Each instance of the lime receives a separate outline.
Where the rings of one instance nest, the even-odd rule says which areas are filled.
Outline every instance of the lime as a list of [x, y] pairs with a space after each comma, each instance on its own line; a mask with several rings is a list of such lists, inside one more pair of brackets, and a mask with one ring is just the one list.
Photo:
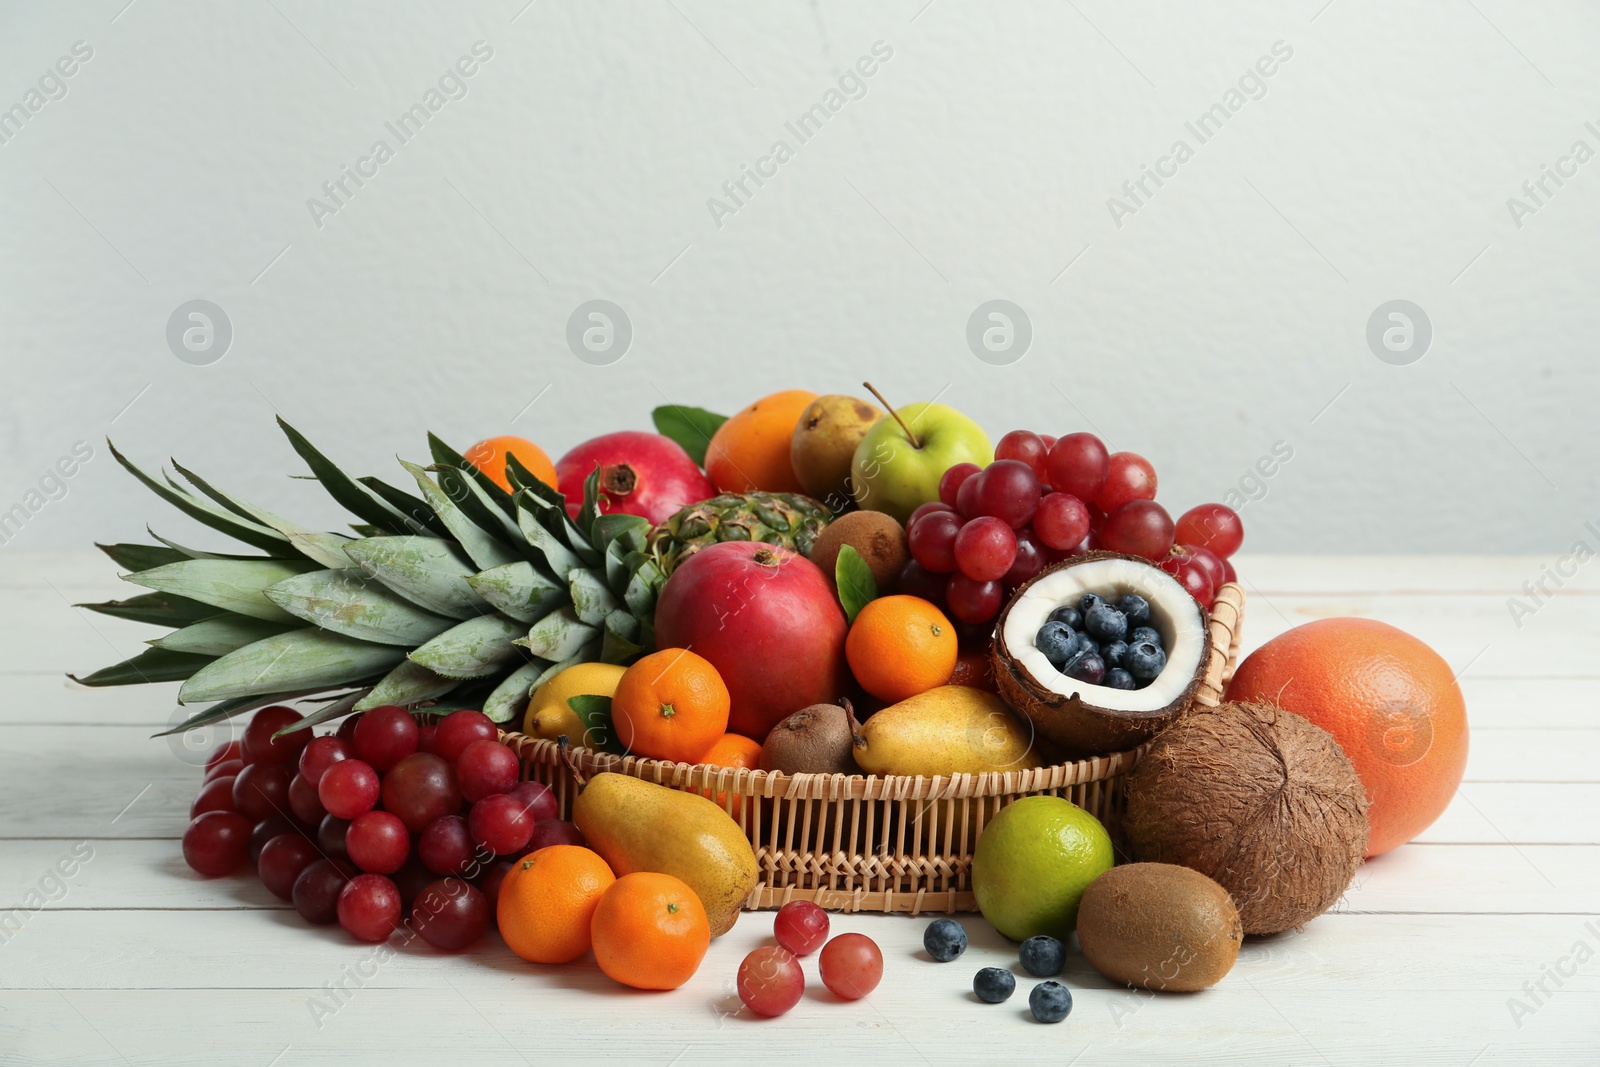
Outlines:
[[1004, 807], [983, 829], [972, 863], [972, 884], [981, 914], [1003, 935], [1019, 942], [1036, 935], [1049, 935], [1066, 942], [1074, 930], [1080, 898], [1090, 882], [1114, 865], [1113, 847], [1106, 829], [1093, 815], [1064, 798], [1031, 795]]

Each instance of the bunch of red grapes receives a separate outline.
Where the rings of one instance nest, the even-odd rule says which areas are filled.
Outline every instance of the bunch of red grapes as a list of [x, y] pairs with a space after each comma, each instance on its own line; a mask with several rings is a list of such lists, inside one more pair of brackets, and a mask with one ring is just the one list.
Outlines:
[[457, 951], [475, 942], [491, 924], [499, 885], [514, 858], [549, 844], [584, 843], [573, 824], [560, 820], [558, 798], [542, 782], [522, 781], [516, 753], [499, 741], [496, 725], [479, 711], [460, 710], [426, 723], [399, 706], [386, 706], [346, 718], [335, 734], [315, 736], [309, 728], [273, 737], [304, 717], [289, 707], [272, 705], [257, 712], [239, 739], [218, 747], [207, 760], [205, 781], [192, 806], [182, 848], [187, 865], [208, 878], [230, 874], [252, 863], [263, 884], [312, 924], [338, 923], [359, 941], [381, 942], [403, 926], [436, 948]]
[[931, 600], [963, 624], [978, 625], [993, 620], [1011, 592], [1051, 564], [1097, 549], [1145, 557], [1175, 576], [1200, 603], [1209, 607], [1221, 586], [1237, 577], [1228, 559], [1242, 543], [1244, 529], [1237, 513], [1220, 503], [1201, 504], [1176, 520], [1155, 499], [1158, 478], [1150, 462], [1134, 452], [1110, 452], [1096, 435], [1082, 431], [1056, 438], [1027, 431], [1011, 431], [996, 446], [996, 460], [984, 468], [968, 462], [949, 467], [939, 483], [939, 501], [921, 505], [906, 524], [911, 558], [901, 576], [897, 591]]

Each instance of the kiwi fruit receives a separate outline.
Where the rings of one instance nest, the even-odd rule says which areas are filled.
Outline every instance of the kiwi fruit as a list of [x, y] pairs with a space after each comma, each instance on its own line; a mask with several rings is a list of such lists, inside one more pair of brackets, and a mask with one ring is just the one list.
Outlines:
[[1229, 892], [1211, 878], [1187, 867], [1162, 863], [1133, 863], [1112, 868], [1095, 879], [1081, 895], [1076, 928], [1082, 954], [1095, 969], [1110, 980], [1151, 990], [1193, 992], [1208, 988], [1224, 977], [1235, 963], [1243, 935], [1243, 924]]
[[843, 545], [849, 544], [857, 551], [874, 575], [879, 596], [894, 592], [901, 572], [910, 558], [905, 530], [895, 518], [880, 511], [862, 510], [841, 515], [822, 530], [814, 542], [809, 557], [832, 582], [834, 578], [837, 558]]
[[772, 728], [763, 745], [759, 769], [790, 774], [804, 773], [857, 775], [861, 773], [852, 756], [855, 742], [853, 710], [847, 698], [838, 704], [814, 704], [794, 712]]

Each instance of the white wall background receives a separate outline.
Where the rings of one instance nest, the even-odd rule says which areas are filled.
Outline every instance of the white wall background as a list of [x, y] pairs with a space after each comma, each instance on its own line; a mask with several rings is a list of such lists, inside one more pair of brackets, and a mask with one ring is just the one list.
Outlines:
[[[0, 18], [0, 108], [10, 108], [80, 40], [94, 55], [0, 147], [0, 511], [19, 501], [78, 439], [95, 455], [9, 544], [11, 550], [131, 538], [143, 527], [210, 543], [113, 465], [103, 436], [152, 466], [170, 454], [275, 510], [334, 521], [271, 421], [275, 408], [357, 472], [404, 476], [390, 457], [422, 458], [425, 427], [460, 445], [500, 431], [532, 436], [555, 454], [598, 431], [641, 426], [664, 398], [728, 411], [779, 387], [851, 392], [867, 376], [901, 402], [943, 394], [992, 430], [1098, 428], [1113, 444], [1151, 457], [1173, 513], [1233, 488], [1279, 440], [1295, 453], [1244, 512], [1250, 549], [1277, 551], [1564, 551], [1600, 513], [1596, 351], [1600, 162], [1590, 162], [1517, 226], [1506, 201], [1581, 140], [1600, 150], [1600, 9], [1593, 4], [1474, 0], [977, 4], [971, 0], [733, 4], [696, 0], [446, 4], [106, 1], [71, 5], [8, 4]], [[880, 39], [894, 57], [720, 229], [706, 202], [758, 156]], [[980, 363], [964, 341], [967, 316], [992, 297], [1015, 301], [1033, 322], [1032, 348], [1013, 366]], [[566, 349], [567, 316], [594, 297], [626, 308], [636, 337], [620, 363], [591, 367]], [[197, 297], [224, 307], [235, 335], [226, 357], [203, 367], [179, 361], [164, 338], [173, 308]], [[1421, 361], [1397, 367], [1378, 360], [1364, 341], [1368, 315], [1394, 297], [1425, 308], [1435, 336]], [[481, 39], [494, 55], [407, 145], [384, 129]], [[1206, 145], [1184, 130], [1280, 40], [1294, 54]], [[1106, 202], [1181, 136], [1196, 156], [1119, 228]], [[319, 228], [306, 202], [382, 137], [396, 156]]]

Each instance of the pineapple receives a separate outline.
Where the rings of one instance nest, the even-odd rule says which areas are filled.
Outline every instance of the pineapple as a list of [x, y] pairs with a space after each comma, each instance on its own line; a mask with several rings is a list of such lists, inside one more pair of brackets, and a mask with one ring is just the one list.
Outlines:
[[651, 551], [664, 573], [669, 574], [681, 561], [705, 546], [724, 541], [756, 541], [783, 546], [808, 556], [815, 539], [832, 518], [828, 508], [812, 498], [798, 494], [753, 492], [745, 494], [724, 494], [684, 507], [650, 532], [648, 540]]
[[158, 482], [111, 448], [112, 455], [146, 486], [196, 520], [259, 551], [255, 554], [218, 554], [190, 549], [154, 534], [160, 545], [100, 545], [133, 583], [151, 591], [127, 600], [80, 605], [108, 615], [173, 627], [138, 656], [74, 680], [93, 687], [180, 680], [179, 703], [209, 705], [169, 732], [179, 732], [267, 704], [298, 698], [326, 697], [326, 705], [307, 717], [307, 725], [385, 704], [480, 708], [498, 723], [518, 717], [534, 687], [571, 663], [592, 660], [623, 664], [654, 647], [651, 615], [666, 574], [648, 551], [646, 518], [599, 513], [593, 474], [576, 522], [569, 518], [564, 498], [510, 458], [507, 465], [514, 492], [508, 493], [430, 433], [432, 467], [401, 462], [416, 483], [420, 497], [374, 478], [347, 476], [280, 417], [279, 424], [322, 487], [361, 522], [351, 527], [359, 536], [311, 531], [221, 491], [175, 462], [192, 491], [170, 477]]

